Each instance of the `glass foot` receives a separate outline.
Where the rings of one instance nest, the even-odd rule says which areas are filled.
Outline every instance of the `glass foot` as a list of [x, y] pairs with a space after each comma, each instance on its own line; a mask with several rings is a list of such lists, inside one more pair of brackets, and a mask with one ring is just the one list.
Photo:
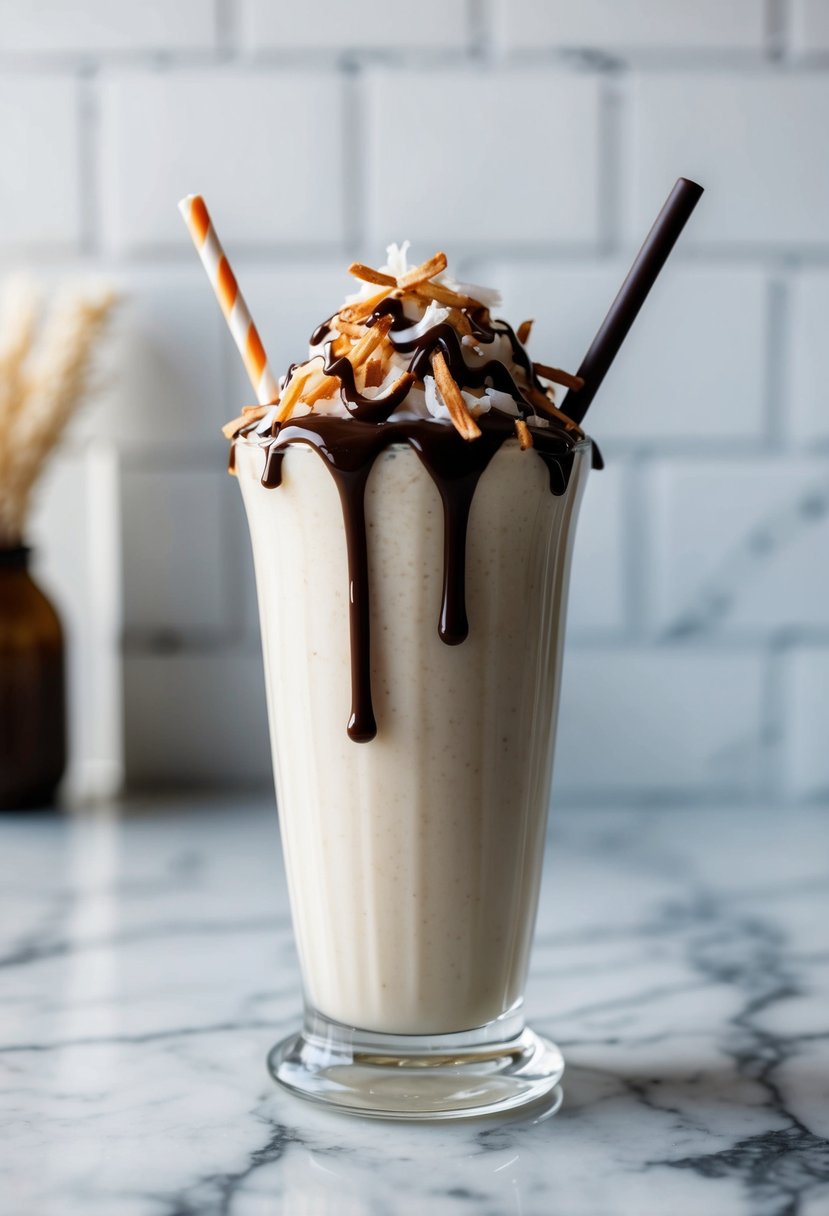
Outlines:
[[335, 1023], [317, 1013], [308, 1014], [303, 1031], [278, 1043], [268, 1055], [268, 1068], [273, 1078], [293, 1094], [354, 1114], [370, 1117], [411, 1120], [464, 1118], [510, 1111], [541, 1100], [556, 1087], [564, 1071], [563, 1057], [556, 1045], [525, 1027], [496, 1042], [492, 1030], [506, 1031], [509, 1024], [486, 1027], [463, 1035], [396, 1036], [363, 1032]]

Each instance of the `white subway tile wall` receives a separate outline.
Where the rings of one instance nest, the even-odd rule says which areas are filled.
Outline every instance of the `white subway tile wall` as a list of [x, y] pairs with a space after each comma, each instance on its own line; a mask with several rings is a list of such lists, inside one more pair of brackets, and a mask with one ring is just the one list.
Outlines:
[[33, 573], [60, 613], [66, 644], [69, 762], [63, 794], [74, 801], [109, 795], [121, 785], [123, 773], [123, 691], [120, 625], [121, 613], [120, 514], [117, 507], [118, 455], [114, 446], [100, 439], [64, 452], [60, 460], [54, 461], [43, 479], [27, 539], [32, 546]]
[[824, 647], [805, 645], [795, 647], [786, 656], [783, 690], [789, 710], [785, 726], [787, 738], [785, 780], [794, 797], [829, 799], [829, 748], [827, 744], [827, 724], [829, 720], [829, 651]]
[[[768, 323], [768, 288], [766, 272], [736, 264], [726, 268], [676, 266], [654, 287], [643, 323], [632, 330], [589, 414], [593, 431], [607, 441], [642, 444], [751, 438], [762, 442], [765, 426], [765, 366], [758, 354], [766, 344]], [[541, 362], [554, 358], [564, 367], [577, 367], [604, 310], [627, 272], [628, 262], [616, 259], [600, 264], [581, 261], [563, 266], [547, 261], [520, 266], [501, 263], [475, 271], [481, 279], [501, 284], [506, 314], [536, 319], [528, 348]]]
[[601, 81], [591, 74], [535, 72], [510, 67], [462, 68], [455, 66], [431, 71], [385, 70], [367, 73], [364, 106], [367, 127], [365, 179], [362, 186], [367, 234], [373, 245], [383, 245], [396, 233], [418, 242], [466, 246], [472, 242], [596, 244], [600, 239]]
[[[588, 485], [575, 561], [556, 782], [560, 800], [817, 799], [829, 792], [829, 390], [829, 160], [823, 153], [829, 94], [829, 2], [816, 0], [427, 0], [417, 6], [269, 3], [265, 0], [145, 0], [144, 4], [0, 0], [0, 121], [8, 172], [0, 182], [0, 269], [30, 264], [49, 282], [80, 272], [109, 275], [125, 294], [99, 400], [78, 425], [45, 490], [35, 539], [57, 584], [87, 565], [89, 528], [76, 525], [90, 443], [116, 455], [119, 489], [111, 507], [120, 534], [125, 754], [131, 784], [268, 784], [270, 769], [250, 553], [236, 484], [222, 473], [226, 450], [217, 428], [253, 397], [175, 206], [182, 193], [204, 192], [276, 366], [283, 368], [349, 285], [342, 268], [353, 258], [377, 261], [387, 241], [410, 237], [423, 257], [443, 246], [463, 277], [502, 286], [505, 316], [536, 319], [532, 348], [538, 358], [575, 368], [660, 204], [678, 175], [698, 176], [707, 193], [589, 416], [609, 466]], [[87, 755], [97, 762], [88, 701], [101, 694], [82, 674], [91, 639], [82, 632], [74, 694]]]
[[225, 521], [226, 473], [217, 461], [217, 468], [181, 467], [173, 477], [168, 466], [125, 468], [122, 477], [124, 623], [127, 631], [134, 629], [162, 639], [183, 640], [201, 634], [219, 634], [232, 628], [225, 548], [232, 542]]
[[803, 54], [824, 53], [829, 51], [829, 7], [824, 0], [793, 0], [792, 41], [794, 50]]
[[162, 435], [166, 445], [212, 444], [219, 456], [224, 447], [219, 427], [227, 420], [224, 347], [227, 336], [226, 325], [209, 290], [200, 263], [194, 265], [109, 267], [104, 271], [115, 283], [122, 297], [116, 317], [106, 363], [103, 390], [75, 425], [75, 434], [87, 437], [102, 435], [115, 441], [124, 453], [140, 452], [149, 445], [156, 452]]
[[604, 53], [642, 49], [662, 51], [700, 49], [711, 52], [738, 49], [761, 51], [764, 45], [767, 7], [763, 0], [695, 0], [692, 4], [678, 0], [514, 0], [495, 0], [495, 21], [498, 40], [505, 48], [527, 50], [542, 48], [590, 50]]
[[777, 70], [637, 73], [631, 84], [629, 207], [628, 238], [635, 239], [652, 217], [654, 199], [679, 163], [687, 175], [709, 185], [710, 194], [689, 237], [693, 245], [718, 247], [764, 245], [797, 248], [823, 244], [829, 234], [829, 159], [819, 152], [829, 104], [829, 74]]
[[0, 0], [0, 46], [4, 51], [41, 53], [52, 52], [69, 52], [91, 56], [101, 52], [212, 50], [217, 46], [217, 36], [214, 0], [145, 0], [138, 4], [125, 3], [121, 0], [88, 0], [72, 5], [50, 2], [22, 3], [18, 0]]
[[271, 0], [240, 0], [242, 39], [245, 49], [254, 54], [270, 51], [308, 50], [314, 53], [333, 56], [344, 49], [349, 51], [421, 49], [426, 51], [447, 49], [462, 53], [468, 45], [468, 35], [465, 4], [443, 0], [422, 0], [401, 19], [398, 7], [383, 0], [368, 0], [352, 7], [338, 0], [318, 0], [314, 3], [275, 3]]
[[558, 739], [559, 789], [576, 790], [582, 786], [611, 798], [664, 798], [704, 795], [714, 787], [722, 794], [757, 796], [764, 784], [763, 660], [760, 654], [733, 653], [703, 648], [692, 651], [651, 646], [600, 648], [588, 653], [572, 652], [566, 671]]
[[827, 339], [827, 320], [829, 316], [829, 269], [804, 271], [793, 278], [790, 285], [791, 345], [790, 365], [786, 369], [791, 400], [792, 428], [804, 447], [826, 444], [829, 439], [829, 343]]
[[100, 164], [103, 240], [116, 252], [180, 249], [183, 229], [180, 214], [169, 203], [192, 191], [194, 181], [209, 200], [214, 219], [225, 241], [234, 245], [331, 244], [343, 237], [344, 100], [342, 82], [334, 75], [286, 70], [280, 74], [218, 65], [212, 69], [154, 72], [109, 72], [101, 84]]
[[791, 630], [829, 628], [829, 563], [821, 558], [829, 553], [829, 482], [825, 461], [742, 458], [732, 451], [720, 454], [717, 460], [677, 461], [656, 468], [647, 508], [653, 535], [653, 627], [668, 637], [703, 636], [713, 627], [722, 636], [778, 633]]
[[81, 239], [81, 185], [80, 92], [78, 81], [63, 71], [47, 77], [37, 76], [4, 75], [0, 80], [0, 129], [7, 168], [0, 176], [0, 251], [13, 254], [22, 247], [32, 249], [73, 249]]
[[125, 661], [125, 738], [127, 771], [135, 784], [180, 787], [211, 785], [269, 786], [272, 781], [262, 662], [257, 648], [244, 649], [229, 641], [224, 648], [210, 647], [187, 652], [129, 653]]

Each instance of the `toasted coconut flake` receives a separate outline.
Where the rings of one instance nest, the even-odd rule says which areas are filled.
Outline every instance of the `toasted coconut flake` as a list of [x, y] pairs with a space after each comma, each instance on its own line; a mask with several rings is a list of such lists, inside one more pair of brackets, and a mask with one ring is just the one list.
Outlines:
[[430, 360], [437, 387], [449, 412], [451, 421], [462, 438], [470, 440], [480, 437], [481, 431], [472, 417], [460, 390], [452, 376], [442, 351], [435, 351]]
[[[383, 300], [390, 298], [418, 303], [418, 310], [410, 309], [410, 317], [417, 317], [432, 301], [448, 310], [448, 321], [466, 347], [472, 345], [480, 350], [477, 325], [489, 319], [489, 307], [464, 292], [477, 290], [460, 283], [455, 287], [434, 280], [446, 270], [447, 256], [440, 251], [415, 268], [406, 271], [404, 262], [395, 268], [406, 272], [396, 276], [355, 261], [348, 269], [352, 275], [363, 282], [377, 285], [370, 293], [344, 306], [329, 324], [334, 330], [326, 344], [326, 357], [349, 360], [360, 390], [379, 390], [391, 373], [394, 349], [390, 336], [395, 319], [389, 314], [378, 316], [374, 324], [366, 325]], [[341, 377], [327, 374], [318, 355], [296, 369], [275, 405], [274, 431], [291, 417], [298, 402], [309, 408], [341, 391]], [[584, 385], [580, 377], [542, 363], [532, 363], [531, 384], [520, 389], [526, 403], [548, 419], [554, 419], [573, 436], [583, 437], [583, 430], [554, 405], [554, 383], [576, 391]], [[467, 442], [481, 436], [475, 404], [469, 405], [441, 350], [434, 350], [430, 360], [437, 390], [455, 429]], [[244, 407], [239, 417], [223, 427], [223, 434], [232, 439], [240, 430], [259, 421], [268, 412], [265, 406]], [[516, 419], [514, 424], [521, 451], [533, 447], [533, 435], [524, 417]], [[533, 320], [525, 320], [517, 327], [516, 336], [523, 345], [531, 335]], [[416, 378], [410, 372], [402, 373], [388, 391], [396, 394], [403, 385], [414, 383]], [[534, 377], [543, 377], [544, 385]]]
[[560, 422], [568, 431], [578, 438], [584, 438], [584, 433], [581, 427], [555, 406], [553, 402], [544, 394], [533, 388], [522, 388], [522, 394], [531, 401], [539, 413]]
[[521, 419], [515, 419], [515, 429], [521, 450], [527, 450], [533, 448], [533, 437], [525, 421]]
[[309, 406], [320, 400], [330, 397], [340, 388], [340, 382], [337, 377], [325, 375], [322, 371], [317, 371], [306, 383], [301, 394], [301, 400]]
[[580, 439], [585, 438], [585, 433], [581, 427], [553, 404], [549, 402], [548, 407], [548, 412], [551, 417], [559, 421], [567, 430], [571, 432]]
[[269, 406], [247, 406], [242, 408], [241, 415], [235, 419], [229, 422], [222, 427], [222, 434], [229, 440], [233, 439], [240, 429], [244, 427], [252, 424], [264, 417], [268, 410]]
[[365, 331], [365, 326], [344, 320], [339, 316], [336, 321], [336, 327], [339, 333], [346, 336], [354, 338], [358, 338], [362, 337]]
[[343, 308], [337, 316], [346, 322], [354, 323], [366, 320], [376, 308], [390, 293], [385, 289]]
[[365, 366], [364, 387], [378, 387], [383, 383], [384, 375], [383, 360], [378, 356], [373, 356], [367, 362]]
[[472, 334], [472, 327], [465, 313], [456, 308], [452, 307], [448, 319], [455, 329], [463, 336], [467, 336]]
[[348, 269], [349, 273], [354, 277], [364, 282], [391, 287], [396, 287], [397, 283], [396, 279], [389, 275], [360, 263], [352, 263]]
[[222, 426], [222, 433], [227, 440], [232, 440], [238, 432], [248, 421], [243, 414]]
[[289, 419], [295, 406], [301, 397], [306, 382], [316, 369], [307, 364], [301, 367], [296, 368], [288, 384], [282, 393], [280, 400], [280, 408], [274, 420], [277, 423], [282, 423]]
[[396, 393], [405, 385], [410, 386], [416, 382], [416, 377], [411, 371], [404, 371], [389, 387], [382, 397], [374, 400], [382, 400], [386, 397]]
[[522, 387], [521, 392], [526, 399], [532, 402], [540, 412], [545, 413], [553, 403], [549, 396], [532, 386]]
[[368, 329], [356, 344], [347, 353], [347, 357], [356, 370], [372, 354], [388, 335], [393, 321], [392, 316], [383, 316], [375, 325]]
[[410, 289], [425, 283], [446, 269], [447, 261], [446, 254], [440, 251], [419, 266], [412, 269], [398, 279], [398, 286], [403, 289]]
[[478, 302], [441, 284], [426, 282], [413, 289], [416, 296], [432, 300], [450, 307], [465, 308], [478, 305]]
[[536, 373], [540, 376], [555, 383], [576, 391], [582, 388], [584, 383], [583, 379], [560, 369], [554, 368], [542, 363], [533, 362], [533, 367]]

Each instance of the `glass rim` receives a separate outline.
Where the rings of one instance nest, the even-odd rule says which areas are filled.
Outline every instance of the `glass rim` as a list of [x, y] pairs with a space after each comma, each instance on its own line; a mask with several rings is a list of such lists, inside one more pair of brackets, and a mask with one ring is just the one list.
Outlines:
[[[256, 437], [239, 435], [230, 441], [231, 445], [238, 444], [242, 445], [246, 448], [265, 448], [273, 436], [267, 435]], [[392, 450], [409, 450], [416, 454], [415, 450], [412, 445], [404, 440], [399, 440], [388, 444], [379, 455]], [[593, 438], [586, 433], [583, 438], [578, 440], [569, 451], [573, 453], [583, 451], [593, 445]], [[286, 444], [282, 451], [287, 454], [289, 450], [313, 450], [313, 445], [302, 442]], [[517, 442], [517, 436], [511, 435], [505, 440], [505, 444]], [[560, 453], [552, 453], [564, 455], [568, 454], [568, 449]]]

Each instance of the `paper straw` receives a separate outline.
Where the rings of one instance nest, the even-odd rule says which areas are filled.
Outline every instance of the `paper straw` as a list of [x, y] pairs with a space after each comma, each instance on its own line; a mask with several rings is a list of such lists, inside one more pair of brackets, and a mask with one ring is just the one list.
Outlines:
[[242, 358], [259, 404], [268, 406], [278, 398], [279, 392], [258, 333], [236, 280], [216, 233], [203, 199], [200, 195], [189, 195], [178, 204]]
[[584, 382], [583, 388], [569, 391], [561, 408], [574, 422], [581, 423], [592, 401], [670, 253], [703, 192], [703, 188], [689, 179], [679, 178], [659, 214], [578, 370], [578, 375]]

